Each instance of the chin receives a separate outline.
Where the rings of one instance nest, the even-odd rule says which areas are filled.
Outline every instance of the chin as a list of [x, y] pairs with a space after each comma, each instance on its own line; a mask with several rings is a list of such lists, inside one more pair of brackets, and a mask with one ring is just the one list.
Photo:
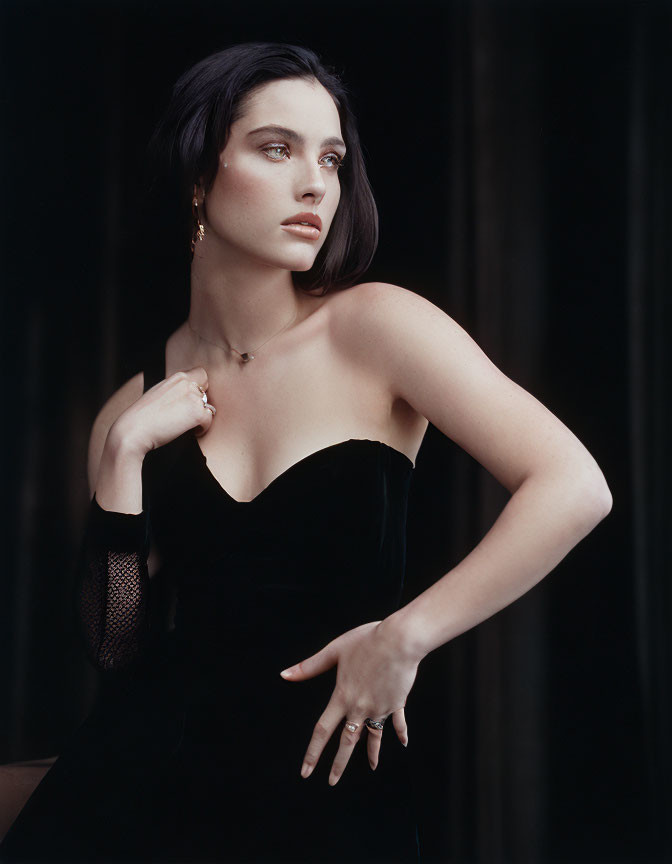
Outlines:
[[314, 265], [317, 255], [311, 249], [308, 254], [286, 256], [279, 260], [275, 259], [272, 263], [284, 269], [292, 271], [303, 272], [310, 270]]
[[306, 272], [312, 269], [316, 260], [314, 258], [309, 262], [303, 263], [296, 266], [292, 266], [290, 269], [297, 272]]

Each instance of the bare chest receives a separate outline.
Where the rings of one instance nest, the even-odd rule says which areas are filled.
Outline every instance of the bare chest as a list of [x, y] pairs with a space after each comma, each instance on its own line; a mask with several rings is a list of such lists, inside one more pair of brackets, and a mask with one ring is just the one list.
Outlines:
[[370, 438], [374, 440], [388, 440], [390, 436], [385, 421], [386, 416], [382, 396], [371, 391], [371, 399], [361, 398], [359, 411], [354, 395], [344, 389], [341, 382], [323, 382], [319, 388], [303, 383], [292, 386], [287, 381], [284, 386], [264, 400], [237, 401], [224, 391], [211, 395], [218, 410], [209, 430], [198, 442], [209, 469], [219, 484], [236, 500], [248, 501], [255, 497], [278, 476], [309, 454], [349, 438]]
[[260, 353], [247, 364], [209, 365], [207, 359], [184, 355], [169, 343], [166, 356], [166, 376], [180, 369], [203, 365], [208, 373], [208, 400], [217, 410], [208, 431], [197, 440], [211, 474], [228, 495], [237, 501], [252, 501], [276, 478], [305, 457], [321, 449], [351, 438], [366, 438], [387, 443], [414, 458], [413, 442], [394, 411], [386, 383], [355, 367], [331, 349], [327, 341], [318, 334], [314, 339], [276, 356]]

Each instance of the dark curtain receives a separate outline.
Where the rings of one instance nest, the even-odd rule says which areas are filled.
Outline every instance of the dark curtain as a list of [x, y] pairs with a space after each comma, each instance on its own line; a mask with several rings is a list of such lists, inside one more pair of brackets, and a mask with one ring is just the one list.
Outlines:
[[669, 407], [672, 361], [669, 343], [672, 327], [672, 117], [669, 88], [672, 84], [671, 15], [662, 16], [642, 5], [633, 21], [629, 86], [628, 173], [628, 266], [627, 270], [630, 476], [632, 501], [633, 581], [638, 682], [643, 712], [647, 793], [652, 809], [652, 830], [657, 846], [672, 859], [672, 781], [670, 776], [672, 765], [672, 709], [670, 687], [672, 676], [672, 641], [670, 634], [672, 595], [670, 574], [672, 510], [669, 493], [672, 468], [670, 457], [672, 430]]
[[[147, 338], [176, 329], [188, 311], [188, 265], [169, 207], [145, 195], [145, 146], [177, 76], [204, 55], [238, 41], [263, 39], [305, 43], [342, 71], [351, 89], [381, 219], [381, 243], [369, 277], [403, 285], [427, 297], [460, 322], [502, 370], [541, 400], [584, 441], [603, 469], [615, 498], [612, 514], [545, 579], [519, 601], [424, 659], [407, 708], [422, 849], [427, 860], [466, 862], [662, 861], [672, 856], [670, 712], [670, 465], [669, 358], [672, 123], [670, 113], [672, 4], [660, 2], [466, 2], [383, 4], [201, 4], [5, 2], [0, 5], [3, 135], [4, 277], [1, 297], [4, 388], [3, 460], [5, 576], [0, 601], [0, 667], [4, 697], [0, 763], [55, 755], [91, 707], [97, 684], [75, 638], [70, 598], [88, 498], [86, 452], [91, 422], [107, 397], [136, 370]], [[469, 552], [496, 519], [508, 496], [482, 468], [431, 426], [418, 456], [411, 494], [405, 602], [423, 590]]]

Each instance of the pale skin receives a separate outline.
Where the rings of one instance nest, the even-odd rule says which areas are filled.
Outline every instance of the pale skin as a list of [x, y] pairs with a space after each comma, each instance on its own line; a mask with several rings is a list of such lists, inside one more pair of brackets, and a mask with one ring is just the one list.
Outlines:
[[[543, 578], [611, 509], [611, 495], [598, 465], [580, 441], [541, 403], [501, 372], [451, 316], [407, 288], [392, 284], [368, 282], [322, 297], [295, 290], [290, 273], [309, 269], [326, 238], [340, 199], [340, 182], [332, 155], [344, 156], [345, 148], [332, 142], [342, 136], [338, 113], [329, 93], [317, 82], [284, 78], [261, 86], [233, 126], [211, 191], [196, 190], [206, 234], [197, 245], [192, 265], [190, 317], [169, 338], [166, 345], [166, 378], [144, 393], [142, 372], [127, 382], [102, 407], [91, 432], [88, 464], [90, 489], [103, 509], [136, 514], [142, 511], [141, 465], [146, 453], [196, 426], [210, 472], [234, 499], [247, 502], [263, 492], [271, 481], [309, 453], [352, 437], [383, 441], [415, 460], [429, 421], [467, 451], [511, 493], [510, 500], [492, 527], [468, 556], [423, 593], [383, 621], [367, 622], [341, 635], [289, 670], [287, 687], [337, 666], [336, 687], [315, 725], [301, 767], [304, 778], [313, 771], [328, 740], [340, 727], [340, 743], [328, 781], [336, 784], [363, 734], [371, 767], [377, 766], [383, 732], [365, 729], [364, 720], [388, 718], [402, 743], [408, 740], [404, 708], [421, 660], [430, 652], [507, 606]], [[294, 236], [281, 227], [282, 220], [301, 212], [318, 213], [324, 225], [318, 240]], [[293, 322], [244, 364], [225, 346], [251, 351], [289, 322]], [[271, 124], [295, 131], [300, 142], [275, 132], [248, 133]], [[199, 385], [217, 410], [215, 417], [203, 404]], [[151, 550], [150, 576], [158, 569], [158, 554]], [[359, 724], [354, 733], [345, 728], [344, 720]]]

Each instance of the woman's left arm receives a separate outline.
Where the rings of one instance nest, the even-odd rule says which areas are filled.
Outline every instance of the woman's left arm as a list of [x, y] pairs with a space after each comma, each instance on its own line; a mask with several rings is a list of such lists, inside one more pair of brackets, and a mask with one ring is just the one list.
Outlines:
[[357, 287], [367, 294], [358, 335], [374, 348], [396, 396], [402, 398], [477, 460], [512, 494], [510, 499], [486, 535], [466, 557], [428, 589], [383, 622], [418, 659], [501, 610], [539, 582], [609, 513], [613, 501], [605, 479], [593, 457], [575, 435], [534, 397], [503, 374], [455, 321], [421, 296], [395, 285], [371, 283]]
[[[517, 599], [550, 572], [610, 511], [612, 500], [606, 481], [594, 459], [573, 433], [534, 397], [502, 373], [453, 318], [425, 299], [399, 286], [382, 283], [366, 283], [355, 287], [335, 325], [335, 338], [359, 365], [388, 382], [392, 399], [402, 399], [476, 459], [511, 493], [511, 497], [490, 530], [465, 558], [416, 598], [381, 622], [350, 631], [295, 668], [292, 681], [318, 674], [337, 661], [339, 665], [340, 693], [321, 718], [306, 755], [313, 768], [340, 710], [356, 712], [355, 705], [393, 709], [397, 733], [406, 731], [400, 708], [415, 676], [410, 673], [428, 653], [476, 625]], [[347, 731], [335, 764], [340, 775], [350, 751]], [[391, 661], [381, 676], [383, 656]]]

